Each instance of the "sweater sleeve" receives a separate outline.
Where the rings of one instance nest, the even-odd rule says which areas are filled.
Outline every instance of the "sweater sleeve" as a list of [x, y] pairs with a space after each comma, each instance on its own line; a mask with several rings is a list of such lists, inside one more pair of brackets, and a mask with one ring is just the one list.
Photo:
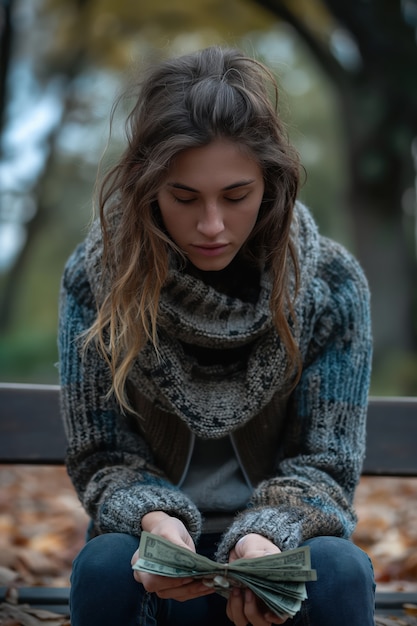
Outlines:
[[96, 313], [96, 306], [84, 266], [84, 244], [74, 252], [67, 264], [62, 281], [60, 299], [59, 336], [61, 399], [62, 414], [68, 441], [66, 461], [68, 472], [82, 504], [99, 532], [124, 532], [139, 537], [141, 530], [141, 518], [150, 511], [162, 510], [183, 520], [193, 538], [197, 540], [201, 529], [201, 516], [194, 504], [178, 489], [172, 485], [154, 464], [151, 452], [145, 442], [130, 424], [129, 418], [121, 413], [115, 401], [107, 396], [110, 385], [110, 374], [107, 364], [94, 346], [82, 353], [80, 335], [93, 323]]
[[249, 507], [237, 517], [223, 537], [218, 549], [217, 558], [226, 562], [230, 550], [238, 539], [247, 533], [254, 532], [266, 536], [283, 550], [294, 548], [313, 536], [329, 535], [349, 538], [355, 528], [356, 516], [353, 507], [354, 492], [360, 477], [365, 450], [367, 401], [370, 377], [372, 348], [368, 286], [361, 269], [353, 258], [336, 244], [330, 242], [330, 258], [327, 247], [327, 257], [311, 289], [319, 289], [325, 297], [325, 304], [319, 314], [311, 312], [311, 329], [304, 353], [304, 365], [301, 377], [290, 399], [287, 426], [283, 439], [275, 476], [260, 483], [254, 491]]

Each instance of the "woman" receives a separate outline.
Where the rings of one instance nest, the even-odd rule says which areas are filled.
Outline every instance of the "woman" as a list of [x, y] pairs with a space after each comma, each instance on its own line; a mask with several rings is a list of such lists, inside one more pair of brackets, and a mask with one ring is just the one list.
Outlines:
[[[349, 541], [356, 520], [352, 503], [365, 449], [365, 423], [371, 354], [368, 288], [359, 265], [342, 246], [320, 236], [308, 210], [296, 201], [299, 184], [299, 162], [276, 111], [277, 90], [269, 70], [239, 52], [215, 47], [161, 63], [145, 75], [137, 102], [128, 119], [128, 148], [104, 180], [99, 194], [100, 218], [68, 261], [62, 284], [59, 339], [63, 413], [69, 442], [67, 462], [69, 474], [92, 521], [91, 538], [74, 563], [71, 596], [72, 625], [228, 624], [262, 626], [269, 624], [369, 626], [373, 623], [373, 574], [369, 558]], [[142, 529], [224, 562], [270, 554], [308, 544], [319, 581], [307, 584], [308, 598], [293, 619], [279, 618], [260, 603], [249, 590], [233, 589], [227, 601], [201, 582], [131, 572]], [[271, 85], [275, 91], [275, 103], [268, 97]]]

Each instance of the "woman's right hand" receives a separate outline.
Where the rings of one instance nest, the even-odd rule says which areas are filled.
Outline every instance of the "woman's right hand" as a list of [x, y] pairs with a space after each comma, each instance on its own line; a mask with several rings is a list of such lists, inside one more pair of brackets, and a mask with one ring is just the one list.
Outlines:
[[[159, 597], [163, 599], [174, 599], [178, 601], [186, 601], [204, 595], [208, 595], [213, 593], [213, 589], [206, 587], [202, 581], [197, 581], [190, 577], [184, 578], [174, 578], [145, 573], [135, 570], [134, 575], [136, 581], [141, 583], [148, 592], [154, 593]], [[182, 547], [190, 550], [195, 553], [196, 551], [194, 543], [184, 524], [177, 518], [171, 516], [161, 511], [157, 511], [146, 514], [142, 519], [142, 529], [148, 532], [162, 537]], [[136, 562], [139, 556], [138, 549], [133, 556], [131, 561], [132, 565]]]

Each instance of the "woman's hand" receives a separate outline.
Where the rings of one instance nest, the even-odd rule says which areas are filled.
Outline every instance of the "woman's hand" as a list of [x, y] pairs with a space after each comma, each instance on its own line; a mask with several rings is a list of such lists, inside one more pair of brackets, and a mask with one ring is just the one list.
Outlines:
[[[237, 626], [247, 626], [248, 622], [254, 626], [269, 626], [272, 624], [283, 624], [287, 618], [282, 619], [270, 611], [255, 595], [251, 590], [234, 587], [231, 592], [228, 600], [226, 613], [229, 619]], [[268, 539], [255, 533], [251, 533], [241, 538], [236, 544], [230, 553], [229, 561], [232, 562], [240, 558], [254, 558], [279, 553], [280, 549]]]
[[[186, 601], [203, 595], [207, 595], [213, 593], [213, 589], [208, 588], [203, 582], [197, 581], [190, 577], [186, 578], [173, 578], [146, 573], [135, 570], [134, 575], [136, 581], [140, 582], [148, 592], [152, 592], [162, 599], [174, 599], [180, 601]], [[161, 511], [156, 511], [145, 515], [142, 519], [142, 529], [146, 531], [160, 536], [184, 548], [190, 549], [192, 552], [196, 552], [194, 543], [184, 524], [179, 519], [170, 516]], [[139, 556], [139, 551], [136, 551], [131, 560], [132, 565], [136, 562]]]

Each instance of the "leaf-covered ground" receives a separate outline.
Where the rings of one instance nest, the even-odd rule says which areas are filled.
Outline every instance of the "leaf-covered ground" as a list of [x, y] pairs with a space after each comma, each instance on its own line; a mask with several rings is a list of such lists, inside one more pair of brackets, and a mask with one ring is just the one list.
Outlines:
[[[88, 520], [78, 501], [64, 468], [48, 467], [11, 467], [0, 467], [0, 586], [39, 585], [68, 586], [72, 559], [84, 543], [85, 533]], [[391, 479], [363, 478], [357, 491], [356, 505], [359, 521], [354, 537], [355, 542], [367, 552], [373, 560], [378, 589], [417, 590], [417, 479]], [[27, 624], [53, 623], [30, 614]], [[7, 623], [16, 625], [22, 623], [11, 618]], [[0, 624], [7, 624], [2, 619], [0, 606]]]

